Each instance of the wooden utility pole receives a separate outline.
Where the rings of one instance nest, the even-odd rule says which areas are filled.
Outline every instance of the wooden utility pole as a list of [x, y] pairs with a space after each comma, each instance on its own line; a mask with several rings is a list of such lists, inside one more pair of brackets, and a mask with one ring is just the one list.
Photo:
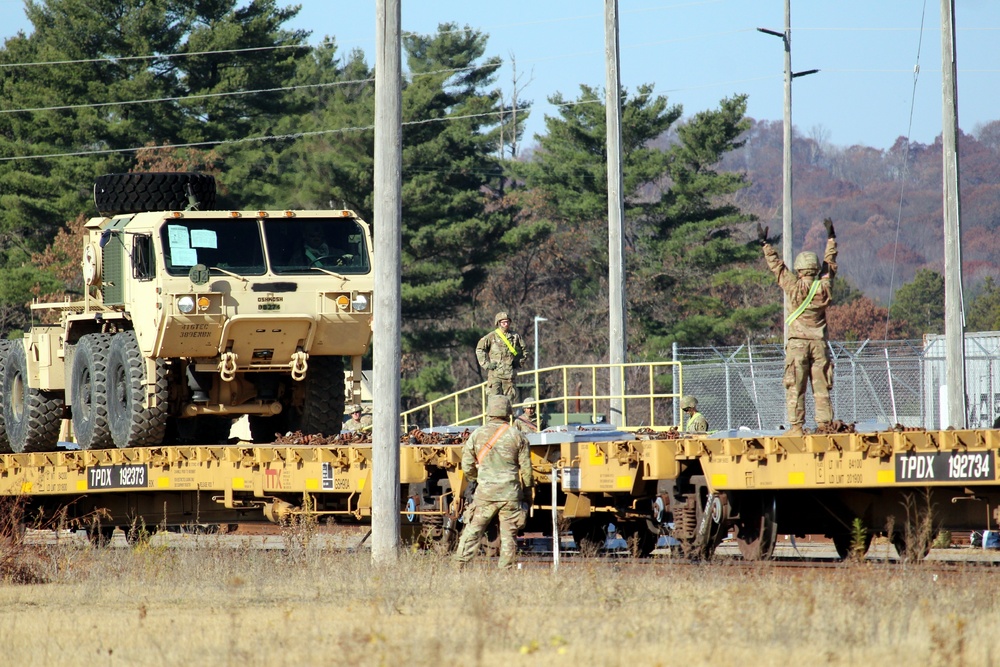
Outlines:
[[941, 0], [943, 125], [942, 132], [943, 164], [943, 190], [945, 297], [945, 368], [947, 422], [940, 427], [966, 428], [964, 320], [960, 223], [959, 162], [957, 147], [957, 134], [958, 128], [956, 66], [955, 55], [954, 0]]
[[[619, 67], [618, 0], [605, 0], [606, 101], [609, 249], [609, 360], [611, 364], [624, 364], [626, 359], [626, 330], [623, 221], [624, 217], [623, 186], [621, 155], [621, 91]], [[610, 419], [612, 424], [621, 426], [623, 417], [623, 387], [621, 366], [610, 368]]]
[[[797, 77], [810, 75], [820, 71], [816, 69], [793, 73], [791, 65], [791, 35], [790, 0], [784, 0], [784, 33], [762, 28], [756, 29], [760, 32], [781, 38], [784, 46], [784, 106], [783, 129], [783, 152], [782, 259], [786, 266], [793, 267], [794, 255], [792, 222], [793, 224], [793, 203], [792, 199], [793, 185], [792, 154], [793, 127], [792, 122], [792, 80]], [[790, 313], [789, 298], [786, 293], [783, 298], [784, 306], [784, 317]], [[788, 336], [788, 324], [784, 323], [784, 332], [783, 339], [787, 344]]]
[[[792, 162], [792, 85], [790, 0], [785, 0], [784, 13], [784, 105], [783, 128], [783, 196], [782, 255], [786, 267], [793, 267], [793, 233], [792, 228], [793, 214], [792, 191], [793, 177]], [[784, 319], [791, 311], [789, 304], [789, 295], [784, 294], [783, 341], [788, 342], [788, 324]]]
[[397, 560], [400, 537], [400, 438], [399, 427], [400, 403], [401, 315], [401, 114], [401, 0], [376, 0], [376, 17], [374, 204], [375, 279], [373, 301], [373, 413], [372, 530], [371, 547], [373, 564], [388, 564]]

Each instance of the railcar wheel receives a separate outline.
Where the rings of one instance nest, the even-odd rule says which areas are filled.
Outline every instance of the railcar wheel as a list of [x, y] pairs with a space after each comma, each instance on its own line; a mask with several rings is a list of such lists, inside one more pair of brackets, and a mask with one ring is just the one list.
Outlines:
[[637, 558], [645, 558], [650, 556], [656, 547], [659, 535], [650, 531], [645, 522], [626, 523], [619, 527], [619, 532], [628, 545], [628, 549], [631, 556]]
[[571, 533], [581, 556], [596, 556], [604, 549], [607, 541], [607, 524], [599, 522], [593, 519], [585, 519], [575, 522], [571, 527]]
[[103, 449], [113, 445], [108, 418], [107, 387], [106, 367], [107, 363], [107, 353], [111, 338], [109, 334], [91, 334], [81, 337], [77, 344], [70, 372], [71, 392], [71, 407], [73, 430], [76, 441], [82, 449]]
[[4, 397], [3, 416], [9, 447], [14, 453], [50, 451], [56, 447], [64, 405], [64, 399], [61, 392], [47, 392], [31, 388], [28, 379], [27, 361], [23, 344], [19, 341], [12, 341], [5, 360], [2, 381], [2, 392]]
[[156, 400], [154, 405], [146, 405], [146, 365], [134, 332], [127, 331], [113, 336], [108, 352], [107, 373], [108, 388], [107, 393], [109, 422], [113, 442], [119, 448], [138, 446], [157, 446], [163, 442], [168, 415], [167, 406], [167, 388], [166, 367], [162, 360], [157, 360]]
[[740, 520], [736, 521], [734, 527], [735, 538], [740, 552], [744, 560], [752, 561], [763, 560], [770, 560], [773, 556], [777, 533], [776, 514], [776, 498], [772, 495], [766, 494], [758, 498], [752, 497], [740, 503]]

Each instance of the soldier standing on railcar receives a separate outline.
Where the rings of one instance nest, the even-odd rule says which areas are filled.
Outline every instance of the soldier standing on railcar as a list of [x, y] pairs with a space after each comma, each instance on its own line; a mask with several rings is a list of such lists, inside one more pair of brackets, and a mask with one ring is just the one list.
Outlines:
[[833, 418], [830, 391], [833, 385], [833, 362], [828, 352], [826, 310], [831, 302], [831, 284], [836, 272], [837, 245], [832, 220], [828, 218], [823, 221], [828, 235], [822, 271], [816, 253], [807, 251], [797, 254], [793, 267], [797, 275], [793, 275], [767, 240], [767, 229], [757, 225], [758, 239], [762, 246], [767, 265], [788, 297], [790, 312], [785, 314], [788, 331], [784, 377], [787, 414], [790, 425], [785, 435], [802, 435], [805, 418], [805, 397], [806, 383], [811, 381], [818, 429], [828, 427]]
[[534, 396], [529, 396], [525, 401], [522, 414], [516, 417], [513, 421], [514, 426], [522, 433], [535, 433], [544, 428], [542, 421], [542, 416], [536, 416], [535, 411], [535, 406], [536, 402]]
[[690, 433], [698, 432], [703, 433], [708, 431], [709, 426], [707, 420], [701, 413], [697, 411], [698, 401], [694, 396], [686, 395], [681, 398], [681, 409], [687, 416], [688, 420], [683, 430]]
[[469, 481], [477, 484], [473, 500], [474, 508], [466, 514], [468, 518], [453, 559], [459, 568], [472, 559], [479, 548], [481, 537], [494, 517], [499, 515], [500, 529], [500, 549], [499, 568], [504, 569], [513, 567], [516, 559], [516, 534], [522, 523], [521, 499], [529, 499], [533, 481], [529, 445], [521, 433], [510, 426], [511, 405], [506, 396], [490, 396], [487, 411], [488, 423], [472, 432], [463, 449], [462, 469]]
[[496, 329], [483, 336], [477, 344], [476, 353], [478, 362], [487, 372], [487, 393], [491, 395], [505, 395], [512, 403], [517, 401], [516, 376], [524, 356], [524, 347], [520, 335], [510, 330], [511, 322], [507, 312], [498, 312], [495, 317]]

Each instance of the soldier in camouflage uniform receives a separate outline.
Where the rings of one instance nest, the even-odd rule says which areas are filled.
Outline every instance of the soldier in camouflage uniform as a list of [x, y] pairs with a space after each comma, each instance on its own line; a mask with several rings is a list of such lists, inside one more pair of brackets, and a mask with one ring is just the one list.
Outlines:
[[343, 424], [342, 430], [347, 431], [359, 431], [371, 426], [371, 418], [362, 416], [362, 405], [355, 404], [348, 407], [351, 418]]
[[681, 410], [687, 415], [688, 419], [687, 424], [683, 430], [686, 432], [699, 432], [703, 433], [708, 431], [708, 423], [706, 419], [697, 409], [698, 402], [695, 397], [688, 395], [681, 398]]
[[507, 396], [512, 403], [517, 401], [516, 373], [524, 357], [524, 349], [521, 337], [510, 329], [510, 319], [506, 312], [498, 312], [495, 317], [496, 329], [481, 338], [477, 345], [476, 352], [478, 362], [487, 372], [487, 393], [491, 395], [497, 394]]
[[822, 270], [815, 252], [802, 252], [796, 257], [793, 268], [798, 275], [793, 275], [767, 240], [767, 229], [758, 224], [758, 235], [768, 267], [776, 276], [778, 283], [787, 295], [791, 312], [786, 314], [788, 329], [784, 378], [787, 414], [790, 425], [786, 435], [802, 435], [805, 418], [805, 392], [807, 383], [811, 381], [818, 428], [826, 427], [834, 419], [830, 395], [833, 384], [833, 363], [829, 354], [827, 342], [826, 310], [831, 302], [831, 284], [836, 273], [837, 245], [832, 221], [828, 218], [823, 221], [828, 235]]
[[514, 426], [522, 433], [535, 433], [544, 428], [541, 417], [535, 417], [535, 397], [529, 396], [525, 401], [522, 414], [516, 417], [513, 421]]
[[499, 567], [503, 569], [514, 567], [516, 555], [516, 535], [521, 523], [521, 500], [530, 494], [533, 481], [529, 445], [522, 434], [510, 426], [511, 405], [506, 396], [490, 396], [487, 412], [488, 423], [472, 432], [463, 449], [462, 469], [469, 481], [477, 483], [472, 505], [466, 515], [466, 525], [462, 533], [454, 558], [458, 568], [471, 560], [479, 548], [482, 535], [495, 516], [499, 515], [500, 529], [500, 552]]

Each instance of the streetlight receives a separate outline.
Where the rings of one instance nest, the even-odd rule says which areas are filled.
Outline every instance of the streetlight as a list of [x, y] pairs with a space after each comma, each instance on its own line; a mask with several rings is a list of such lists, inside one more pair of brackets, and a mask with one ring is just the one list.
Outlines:
[[537, 374], [539, 366], [539, 345], [538, 326], [539, 322], [547, 321], [547, 318], [536, 315], [534, 318], [534, 363], [535, 379], [537, 384]]
[[[790, 0], [785, 0], [785, 31], [781, 32], [764, 28], [756, 28], [759, 32], [781, 38], [784, 46], [784, 108], [783, 131], [783, 202], [782, 207], [783, 217], [782, 236], [783, 260], [787, 267], [793, 264], [792, 211], [792, 122], [791, 117], [792, 95], [792, 79], [817, 73], [818, 69], [807, 70], [800, 72], [791, 72], [791, 35]], [[784, 313], [789, 313], [788, 296], [784, 294]], [[784, 326], [784, 341], [788, 340], [788, 327], [787, 322]]]

